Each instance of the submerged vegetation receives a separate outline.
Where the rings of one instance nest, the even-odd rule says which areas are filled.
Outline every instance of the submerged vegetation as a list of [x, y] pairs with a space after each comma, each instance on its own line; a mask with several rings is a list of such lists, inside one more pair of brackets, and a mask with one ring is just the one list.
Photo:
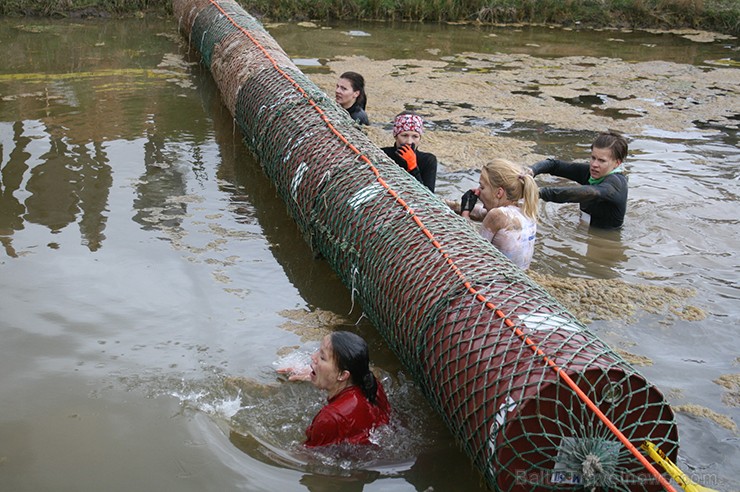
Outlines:
[[[440, 22], [476, 22], [488, 24], [514, 23], [580, 25], [595, 27], [654, 28], [670, 29], [687, 28], [707, 30], [740, 36], [740, 3], [736, 0], [237, 0], [245, 9], [254, 15], [274, 21], [319, 20], [384, 20]], [[85, 17], [111, 15], [127, 15], [145, 12], [170, 13], [172, 0], [5, 0], [0, 6], [0, 16], [24, 15]]]

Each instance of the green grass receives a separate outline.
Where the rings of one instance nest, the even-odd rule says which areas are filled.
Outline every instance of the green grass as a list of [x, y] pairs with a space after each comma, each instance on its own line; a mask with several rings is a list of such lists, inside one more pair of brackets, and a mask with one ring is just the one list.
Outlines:
[[[464, 21], [488, 23], [526, 23], [638, 28], [695, 28], [740, 36], [740, 1], [736, 0], [239, 0], [242, 6], [252, 14], [274, 21], [301, 20], [351, 20], [362, 19], [433, 22]], [[0, 6], [0, 16], [35, 15], [39, 16], [126, 15], [141, 12], [171, 13], [170, 0], [4, 0]]]
[[88, 16], [111, 15], [128, 15], [140, 12], [155, 11], [166, 13], [171, 12], [171, 0], [4, 0], [0, 5], [0, 16]]

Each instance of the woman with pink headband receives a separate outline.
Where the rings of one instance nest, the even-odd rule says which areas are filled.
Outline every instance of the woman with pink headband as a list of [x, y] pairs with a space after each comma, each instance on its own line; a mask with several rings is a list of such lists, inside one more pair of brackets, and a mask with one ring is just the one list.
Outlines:
[[394, 120], [393, 134], [395, 141], [394, 146], [382, 147], [385, 154], [406, 170], [433, 193], [435, 188], [437, 168], [437, 159], [434, 154], [420, 151], [417, 148], [423, 133], [423, 119], [417, 114], [410, 112], [401, 112]]

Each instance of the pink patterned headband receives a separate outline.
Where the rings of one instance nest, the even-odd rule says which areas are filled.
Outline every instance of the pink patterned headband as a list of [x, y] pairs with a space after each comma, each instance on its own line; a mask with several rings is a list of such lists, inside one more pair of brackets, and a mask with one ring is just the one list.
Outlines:
[[420, 116], [413, 114], [402, 114], [397, 116], [394, 123], [393, 134], [394, 137], [405, 131], [415, 131], [421, 135], [423, 132], [423, 120]]

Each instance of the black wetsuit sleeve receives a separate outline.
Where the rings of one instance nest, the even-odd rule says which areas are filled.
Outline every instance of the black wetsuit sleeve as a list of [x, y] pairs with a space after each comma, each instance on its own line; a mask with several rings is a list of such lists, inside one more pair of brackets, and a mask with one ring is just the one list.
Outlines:
[[437, 159], [435, 155], [430, 153], [423, 153], [419, 152], [418, 167], [421, 173], [420, 180], [430, 191], [435, 192], [437, 169]]
[[588, 180], [590, 176], [589, 168], [589, 164], [567, 162], [554, 159], [547, 159], [536, 163], [531, 168], [534, 176], [542, 174], [549, 174], [555, 176], [561, 177], [583, 184], [588, 184]]
[[591, 215], [591, 225], [604, 228], [617, 228], [622, 226], [626, 210], [627, 195], [628, 189], [626, 176], [620, 173], [607, 176], [600, 184], [592, 185], [557, 187], [546, 187], [540, 188], [539, 197], [546, 201], [558, 203], [579, 203], [582, 211]]
[[593, 185], [555, 187], [546, 187], [540, 188], [540, 198], [546, 201], [561, 203], [586, 203], [597, 200], [609, 202], [616, 202], [620, 201], [623, 194], [623, 187], [618, 179], [606, 179], [599, 184]]
[[364, 110], [360, 110], [362, 111], [357, 114], [357, 116], [356, 120], [359, 124], [368, 126], [370, 125], [369, 118]]
[[410, 171], [408, 171], [417, 181], [423, 184], [423, 180], [421, 172], [419, 167], [417, 166], [416, 168]]
[[355, 103], [347, 110], [351, 118], [356, 122], [361, 125], [365, 125], [369, 126], [369, 119], [364, 109], [357, 103]]
[[586, 203], [600, 198], [606, 194], [602, 192], [599, 186], [583, 185], [585, 186], [546, 187], [540, 188], [540, 198], [548, 202], [563, 203]]
[[[420, 152], [417, 151], [417, 167], [412, 171], [407, 171], [420, 183], [426, 186], [433, 192], [436, 181], [436, 177], [437, 163], [436, 158], [433, 154]], [[393, 147], [383, 147], [381, 150], [398, 165], [405, 170], [406, 168], [406, 163], [396, 152], [397, 148]]]

